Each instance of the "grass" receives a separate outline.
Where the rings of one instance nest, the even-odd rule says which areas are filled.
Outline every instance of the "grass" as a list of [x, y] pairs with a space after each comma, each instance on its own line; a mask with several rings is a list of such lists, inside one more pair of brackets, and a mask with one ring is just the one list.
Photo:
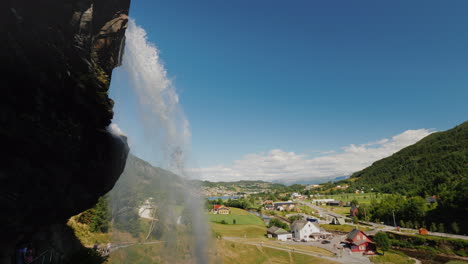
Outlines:
[[217, 242], [217, 249], [223, 263], [228, 264], [249, 263], [255, 264], [272, 263], [285, 264], [289, 263], [298, 264], [314, 263], [327, 264], [337, 263], [332, 261], [298, 253], [296, 252], [289, 252], [271, 248], [258, 246], [239, 243], [223, 240]]
[[67, 223], [68, 227], [69, 226], [73, 229], [75, 236], [80, 240], [81, 244], [88, 247], [92, 247], [95, 243], [103, 245], [109, 242], [110, 237], [109, 233], [97, 233], [91, 232], [88, 225], [79, 223], [75, 219], [75, 217], [71, 217]]
[[323, 248], [316, 247], [308, 245], [294, 244], [284, 244], [276, 242], [270, 241], [268, 241], [263, 243], [265, 245], [270, 245], [287, 249], [294, 249], [311, 252], [311, 253], [320, 254], [324, 256], [333, 256], [335, 255], [331, 252]]
[[356, 200], [361, 204], [370, 204], [371, 200], [374, 199], [379, 200], [384, 196], [388, 195], [389, 194], [384, 194], [378, 193], [380, 194], [372, 193], [357, 194], [353, 193], [349, 193], [344, 194], [327, 195], [316, 198], [317, 199], [333, 199], [343, 201], [344, 204], [348, 201]]
[[385, 255], [371, 256], [370, 258], [371, 262], [375, 263], [384, 264], [411, 264], [415, 263], [415, 260], [411, 259], [403, 253], [395, 251], [389, 251], [385, 252]]
[[[349, 232], [355, 228], [357, 226], [351, 225], [346, 225], [348, 224], [342, 225], [337, 225], [325, 224], [321, 224], [320, 227], [321, 227], [328, 231], [332, 231], [347, 232], [345, 233]], [[371, 228], [363, 226], [357, 225], [358, 229], [363, 231], [365, 231], [363, 232], [372, 230]]]
[[334, 212], [343, 215], [349, 215], [350, 211], [350, 207], [346, 207], [332, 206], [319, 206], [322, 208], [326, 209], [328, 211]]
[[256, 225], [227, 225], [216, 223], [211, 223], [211, 226], [214, 232], [222, 236], [229, 237], [245, 237], [249, 238], [256, 237], [264, 237], [266, 233], [267, 228], [263, 225], [264, 226]]
[[236, 221], [236, 225], [256, 225], [263, 226], [265, 225], [262, 219], [252, 214], [251, 214], [244, 210], [236, 208], [230, 208], [231, 212], [231, 213], [227, 215], [213, 214], [212, 213], [208, 214], [208, 218], [210, 222], [219, 223], [221, 223], [223, 220], [229, 225], [233, 224], [234, 219]]

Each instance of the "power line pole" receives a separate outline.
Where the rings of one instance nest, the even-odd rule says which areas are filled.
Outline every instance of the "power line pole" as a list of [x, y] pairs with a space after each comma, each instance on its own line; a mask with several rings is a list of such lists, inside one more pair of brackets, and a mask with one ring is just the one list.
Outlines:
[[396, 227], [396, 223], [395, 218], [394, 210], [392, 210], [393, 218], [394, 223], [394, 227]]

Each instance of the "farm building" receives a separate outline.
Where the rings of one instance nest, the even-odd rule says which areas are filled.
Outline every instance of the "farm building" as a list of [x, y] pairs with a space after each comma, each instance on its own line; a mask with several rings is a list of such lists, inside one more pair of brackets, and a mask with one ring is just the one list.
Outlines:
[[272, 237], [274, 237], [281, 241], [285, 241], [293, 239], [292, 238], [292, 234], [281, 228], [274, 226], [271, 227], [267, 229], [267, 234]]
[[372, 239], [371, 239], [363, 232], [355, 228], [349, 233], [348, 233], [346, 237], [346, 241], [349, 247], [352, 252], [375, 252], [376, 248], [375, 244]]

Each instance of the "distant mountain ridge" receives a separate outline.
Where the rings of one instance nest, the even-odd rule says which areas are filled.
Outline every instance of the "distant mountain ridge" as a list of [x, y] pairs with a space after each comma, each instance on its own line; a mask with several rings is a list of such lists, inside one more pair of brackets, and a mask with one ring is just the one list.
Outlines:
[[419, 195], [424, 197], [430, 195], [441, 195], [455, 188], [460, 184], [467, 181], [468, 175], [468, 121], [467, 121], [450, 130], [434, 133], [424, 138], [415, 144], [407, 147], [399, 151], [391, 156], [375, 162], [370, 166], [360, 171], [356, 172], [346, 181], [351, 183], [355, 187], [363, 187], [373, 188], [377, 191], [389, 193], [399, 193], [405, 195]]

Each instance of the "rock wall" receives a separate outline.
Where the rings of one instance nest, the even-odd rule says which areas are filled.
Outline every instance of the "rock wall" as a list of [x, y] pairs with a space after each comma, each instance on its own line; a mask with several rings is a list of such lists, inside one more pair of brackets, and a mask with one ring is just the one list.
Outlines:
[[68, 233], [64, 224], [69, 217], [94, 205], [98, 198], [112, 188], [124, 168], [128, 152], [126, 138], [114, 135], [107, 130], [113, 116], [113, 101], [107, 96], [113, 67], [119, 66], [123, 49], [130, 0], [43, 0], [39, 1], [21, 0], [3, 0], [0, 4], [0, 74], [1, 78], [0, 101], [0, 132], [1, 148], [0, 169], [0, 263], [12, 263], [12, 255], [18, 243], [38, 239], [67, 253], [74, 247], [61, 236]]

